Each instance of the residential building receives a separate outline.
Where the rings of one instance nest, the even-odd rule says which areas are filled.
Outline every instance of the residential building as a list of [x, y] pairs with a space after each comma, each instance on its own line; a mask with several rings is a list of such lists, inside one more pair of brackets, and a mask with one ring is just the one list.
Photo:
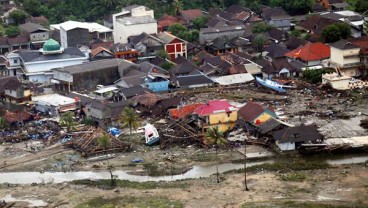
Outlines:
[[279, 59], [277, 59], [273, 61], [267, 66], [262, 68], [262, 72], [263, 78], [270, 79], [271, 79], [274, 77], [287, 77], [298, 76], [300, 71], [295, 67], [291, 64], [290, 65], [289, 61], [283, 58]]
[[116, 80], [120, 78], [119, 67], [123, 64], [130, 66], [131, 64], [127, 61], [120, 59], [102, 59], [104, 60], [93, 61], [76, 65], [71, 66], [67, 66], [60, 68], [55, 69], [53, 78], [54, 88], [57, 90], [68, 92], [73, 91], [91, 90], [95, 89], [99, 85], [109, 85], [113, 84]]
[[243, 25], [236, 25], [234, 26], [225, 26], [213, 28], [201, 28], [199, 34], [199, 40], [200, 44], [204, 44], [212, 41], [216, 39], [217, 38], [224, 38], [228, 40], [241, 36], [245, 33], [245, 26]]
[[200, 88], [211, 87], [214, 85], [214, 81], [207, 76], [203, 74], [199, 73], [201, 74], [185, 75], [177, 76], [175, 80], [176, 81], [175, 86], [184, 89], [195, 89]]
[[202, 129], [202, 132], [206, 132], [210, 128], [218, 128], [220, 132], [225, 132], [229, 130], [233, 129], [238, 118], [238, 108], [232, 105], [226, 100], [212, 100], [198, 107], [194, 110], [193, 114], [196, 118], [196, 122], [198, 126]]
[[114, 58], [114, 54], [108, 49], [105, 48], [101, 46], [100, 46], [96, 48], [92, 50], [91, 49], [90, 58], [91, 60], [95, 60], [108, 59]]
[[326, 18], [331, 19], [338, 22], [343, 22], [351, 26], [351, 36], [354, 37], [361, 37], [363, 31], [363, 27], [364, 21], [365, 21], [364, 16], [360, 15], [359, 13], [348, 10], [346, 10], [344, 11], [329, 12], [323, 13], [320, 15]]
[[157, 22], [154, 18], [154, 14], [153, 10], [143, 6], [135, 5], [131, 5], [133, 6], [126, 7], [122, 9], [122, 12], [113, 15], [114, 40], [114, 43], [128, 43], [128, 37], [133, 36], [139, 35], [144, 32], [148, 34], [153, 34], [157, 33]]
[[296, 60], [300, 61], [308, 66], [315, 66], [320, 65], [324, 62], [328, 61], [330, 57], [331, 52], [330, 51], [330, 47], [320, 42], [315, 42], [317, 43], [307, 43], [306, 45], [298, 47], [297, 49], [290, 51], [285, 54], [285, 56], [292, 60]]
[[33, 95], [32, 100], [35, 106], [36, 110], [52, 116], [56, 116], [63, 112], [70, 111], [77, 109], [77, 100], [75, 99], [64, 96], [57, 94], [44, 94], [46, 95], [34, 96]]
[[311, 16], [305, 20], [301, 21], [298, 25], [299, 28], [307, 32], [310, 36], [309, 40], [315, 42], [317, 42], [321, 37], [323, 29], [328, 26], [334, 24], [338, 22], [338, 21], [331, 19], [325, 17], [320, 15], [313, 15]]
[[234, 45], [229, 41], [222, 37], [220, 37], [208, 43], [206, 43], [205, 48], [205, 50], [212, 54], [216, 56], [220, 54], [222, 54], [226, 52], [234, 53], [237, 52], [238, 48], [239, 47]]
[[185, 19], [186, 24], [188, 24], [194, 20], [195, 19], [203, 15], [202, 11], [199, 9], [189, 9], [187, 10], [181, 10], [180, 12], [180, 16], [184, 21]]
[[50, 37], [49, 36], [49, 30], [45, 28], [41, 25], [29, 22], [18, 26], [19, 27], [23, 36], [28, 36], [32, 47], [32, 49], [38, 49], [42, 47], [43, 43], [47, 41]]
[[276, 144], [282, 152], [283, 151], [290, 151], [299, 149], [302, 144], [311, 143], [321, 143], [323, 138], [323, 136], [319, 133], [318, 128], [316, 125], [310, 125], [308, 126], [302, 126], [290, 127], [274, 132], [273, 137], [276, 142]]
[[286, 54], [289, 50], [286, 49], [286, 48], [279, 44], [273, 44], [275, 43], [269, 45], [269, 46], [265, 48], [263, 53], [265, 58], [270, 61], [273, 61], [277, 59], [284, 58], [285, 56], [285, 52]]
[[95, 121], [97, 121], [99, 126], [108, 127], [118, 127], [122, 124], [120, 124], [120, 120], [122, 116], [122, 112], [124, 108], [128, 106], [129, 104], [127, 101], [123, 100], [124, 101], [115, 102], [97, 101], [97, 100], [92, 102], [86, 106], [87, 110], [86, 113], [88, 118], [92, 119]]
[[2, 100], [6, 102], [18, 104], [26, 101], [30, 101], [32, 93], [29, 87], [21, 82], [18, 78], [14, 77], [0, 77], [0, 100]]
[[94, 22], [90, 23], [90, 22], [67, 21], [59, 24], [50, 25], [50, 30], [56, 30], [60, 31], [60, 36], [61, 46], [65, 48], [70, 47], [76, 47], [79, 45], [84, 45], [89, 46], [91, 40], [95, 39], [99, 39], [107, 42], [113, 40], [113, 31], [109, 28]]
[[71, 47], [69, 48], [62, 48], [59, 43], [52, 39], [50, 39], [44, 43], [43, 48], [39, 50], [20, 50], [12, 52], [6, 55], [7, 62], [6, 69], [6, 74], [10, 76], [16, 76], [32, 82], [46, 83], [50, 83], [50, 79], [53, 77], [53, 73], [51, 69], [80, 64], [88, 60], [88, 53], [83, 53], [80, 49]]
[[24, 50], [30, 49], [30, 46], [29, 37], [23, 36], [19, 36], [15, 37], [9, 37], [8, 36], [7, 41], [10, 47], [9, 50], [10, 51], [22, 49], [26, 49]]
[[[325, 10], [329, 11], [330, 10], [334, 10], [344, 8], [346, 3], [342, 0], [317, 0], [317, 2], [325, 8]], [[347, 6], [349, 6], [348, 4]]]
[[260, 104], [253, 102], [248, 102], [247, 104], [239, 109], [238, 114], [239, 118], [255, 126], [258, 126], [272, 118], [278, 118], [273, 109], [269, 107], [265, 107], [260, 105]]
[[113, 54], [115, 58], [117, 58], [127, 60], [133, 62], [139, 61], [138, 60], [140, 56], [141, 58], [141, 52], [133, 48], [132, 48], [131, 44], [126, 44], [116, 43], [118, 44], [114, 44], [111, 48], [111, 51]]
[[351, 76], [351, 77], [363, 75], [364, 71], [362, 67], [362, 65], [360, 55], [360, 47], [356, 45], [353, 44], [347, 40], [340, 40], [340, 41], [330, 44], [331, 49], [331, 53], [330, 62], [333, 66], [337, 67], [344, 75]]
[[187, 41], [186, 41], [175, 36], [167, 32], [157, 33], [156, 37], [162, 41], [164, 45], [164, 49], [167, 53], [169, 55], [169, 59], [172, 61], [176, 61], [174, 60], [179, 56], [187, 58]]
[[287, 31], [291, 29], [292, 25], [291, 20], [292, 18], [280, 7], [277, 7], [273, 8], [266, 8], [262, 10], [262, 16], [265, 21], [270, 25], [280, 29], [283, 30]]
[[361, 62], [367, 70], [368, 68], [368, 36], [364, 36], [359, 38], [349, 39], [349, 41], [353, 44], [359, 46], [361, 50], [360, 49], [360, 54]]
[[158, 27], [158, 31], [161, 32], [167, 31], [170, 26], [174, 24], [184, 24], [185, 22], [185, 21], [177, 17], [165, 14], [163, 16], [158, 19], [157, 20]]
[[[10, 16], [11, 13], [15, 11], [20, 11], [25, 12], [15, 7], [12, 7], [11, 9], [5, 12], [2, 16], [2, 20], [5, 24], [10, 25], [15, 23], [15, 20], [11, 17]], [[23, 21], [22, 23], [24, 23]]]
[[157, 53], [157, 52], [165, 50], [164, 49], [164, 42], [155, 36], [144, 32], [138, 35], [128, 37], [129, 42], [133, 47], [135, 49], [140, 52], [141, 59], [142, 58], [148, 58], [155, 57]]

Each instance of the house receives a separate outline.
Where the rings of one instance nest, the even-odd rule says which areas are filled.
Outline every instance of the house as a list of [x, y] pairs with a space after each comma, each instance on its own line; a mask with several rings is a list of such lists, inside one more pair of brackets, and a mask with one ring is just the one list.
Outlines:
[[5, 24], [10, 25], [15, 23], [15, 20], [14, 19], [10, 17], [10, 14], [15, 11], [20, 11], [25, 13], [25, 12], [15, 7], [12, 7], [11, 9], [6, 12], [2, 15], [2, 20]]
[[309, 42], [303, 39], [292, 36], [285, 42], [286, 49], [287, 48], [289, 50], [293, 50], [299, 47], [308, 43]]
[[135, 49], [140, 52], [141, 59], [142, 58], [148, 58], [156, 56], [156, 54], [160, 51], [161, 51], [165, 50], [164, 43], [164, 42], [157, 37], [153, 35], [148, 34], [144, 32], [140, 34], [135, 36], [130, 36], [128, 37], [128, 41], [133, 47]]
[[257, 103], [253, 102], [248, 102], [247, 104], [239, 109], [238, 114], [239, 118], [255, 126], [258, 126], [272, 118], [278, 118], [273, 109], [269, 107], [264, 107]]
[[[352, 78], [353, 77], [342, 74], [339, 74], [335, 72], [333, 73], [323, 74], [322, 77], [322, 84], [331, 86], [333, 89], [342, 90], [346, 90], [351, 89], [350, 86]], [[356, 84], [355, 82], [354, 84]]]
[[253, 46], [250, 40], [244, 37], [241, 36], [233, 38], [231, 41], [230, 41], [232, 45], [236, 46], [237, 48], [237, 50], [235, 51], [246, 52], [252, 51], [253, 47]]
[[285, 77], [298, 76], [300, 72], [298, 69], [291, 64], [290, 65], [289, 61], [283, 58], [281, 59], [277, 59], [273, 61], [267, 66], [262, 68], [262, 72], [263, 78], [270, 79], [271, 79], [274, 77]]
[[166, 98], [159, 100], [156, 104], [156, 105], [152, 111], [153, 115], [157, 116], [161, 115], [166, 114], [168, 110], [176, 108], [177, 109], [182, 103], [183, 99], [184, 98], [179, 96], [175, 96], [173, 97]]
[[179, 56], [187, 58], [187, 41], [186, 41], [175, 36], [167, 32], [157, 33], [156, 37], [162, 41], [164, 45], [164, 50], [168, 53], [170, 61], [175, 61], [175, 59]]
[[52, 81], [54, 84], [54, 88], [58, 90], [67, 92], [74, 91], [89, 90], [96, 89], [96, 85], [109, 85], [114, 83], [114, 81], [120, 78], [119, 69], [120, 65], [125, 64], [122, 62], [128, 62], [121, 59], [102, 59], [104, 60], [93, 61], [79, 64], [71, 66], [67, 66], [60, 68], [55, 69]]
[[340, 4], [342, 4], [345, 2], [342, 0], [317, 0], [318, 3], [324, 7], [326, 11], [333, 10], [337, 8], [341, 8]]
[[206, 43], [205, 48], [205, 50], [212, 54], [216, 56], [220, 54], [222, 54], [226, 52], [234, 53], [237, 52], [238, 47], [234, 45], [229, 41], [222, 37], [220, 37], [208, 43]]
[[194, 89], [198, 88], [211, 87], [214, 85], [214, 81], [207, 76], [203, 74], [199, 73], [201, 74], [185, 75], [177, 76], [175, 80], [176, 80], [175, 86], [176, 86], [183, 89]]
[[31, 90], [28, 86], [24, 84], [16, 77], [0, 77], [0, 99], [6, 102], [18, 104], [20, 103], [24, 103], [26, 101], [30, 101], [31, 99], [31, 94], [32, 96]]
[[63, 112], [76, 110], [78, 108], [77, 105], [77, 101], [74, 99], [64, 96], [57, 94], [44, 94], [46, 95], [34, 96], [33, 95], [32, 100], [35, 106], [36, 110], [46, 114], [48, 114], [52, 116], [56, 116]]
[[353, 44], [347, 40], [340, 40], [340, 41], [330, 44], [331, 52], [330, 63], [334, 66], [338, 68], [344, 75], [351, 76], [351, 77], [363, 75], [365, 70], [362, 66], [360, 55], [360, 47], [356, 45]]
[[26, 122], [32, 121], [34, 118], [34, 116], [27, 112], [18, 110], [16, 111], [6, 111], [4, 116], [3, 116], [4, 118], [10, 126], [19, 125], [19, 124], [23, 124]]
[[126, 88], [122, 88], [120, 89], [116, 92], [114, 92], [113, 99], [115, 101], [127, 100], [136, 96], [145, 94], [150, 92], [148, 89], [141, 86], [133, 86], [135, 87]]
[[330, 12], [322, 13], [321, 16], [339, 22], [343, 22], [351, 26], [351, 36], [354, 37], [361, 37], [363, 30], [363, 25], [365, 20], [364, 16], [360, 15], [361, 14], [348, 10], [344, 10], [346, 11], [342, 11]]
[[158, 31], [161, 32], [167, 31], [170, 26], [174, 24], [183, 24], [186, 22], [181, 19], [177, 17], [165, 14], [163, 16], [158, 19], [157, 18]]
[[16, 37], [9, 37], [8, 36], [7, 41], [9, 45], [10, 46], [9, 51], [12, 51], [22, 49], [26, 49], [26, 50], [30, 49], [30, 44], [29, 37], [25, 36], [18, 36]]
[[88, 60], [88, 55], [82, 52], [80, 49], [71, 47], [69, 48], [62, 48], [59, 43], [52, 39], [50, 39], [44, 43], [43, 48], [39, 50], [21, 50], [15, 51], [6, 55], [7, 61], [6, 69], [9, 75], [21, 77], [32, 82], [49, 83], [51, 78], [53, 77], [53, 73], [51, 69], [80, 64]]
[[157, 33], [157, 22], [154, 18], [154, 14], [153, 10], [143, 6], [133, 5], [128, 7], [122, 8], [122, 12], [113, 15], [114, 40], [114, 43], [128, 43], [128, 37], [133, 36], [139, 35], [144, 32], [148, 34], [153, 34]]
[[49, 25], [49, 21], [45, 16], [41, 15], [42, 16], [29, 17], [28, 21], [32, 23], [33, 23], [45, 26], [48, 25]]
[[177, 108], [173, 109], [169, 109], [169, 114], [171, 118], [178, 119], [184, 118], [190, 115], [199, 107], [203, 105], [203, 103], [194, 103], [196, 104], [192, 104], [181, 106]]
[[243, 35], [245, 31], [245, 26], [243, 25], [233, 25], [231, 26], [224, 26], [213, 28], [201, 28], [199, 34], [199, 40], [200, 44], [204, 44], [212, 41], [218, 38], [224, 38], [228, 40], [238, 37]]
[[273, 44], [275, 43], [271, 44], [265, 48], [263, 53], [265, 54], [265, 58], [270, 61], [273, 61], [277, 59], [283, 58], [285, 57], [285, 53], [286, 53], [290, 50], [288, 50], [284, 47], [278, 44]]
[[193, 113], [194, 117], [196, 117], [196, 122], [198, 126], [202, 129], [202, 132], [207, 132], [207, 128], [218, 128], [220, 132], [225, 132], [229, 130], [233, 129], [238, 118], [238, 108], [232, 105], [226, 100], [212, 100], [196, 108]]
[[18, 26], [19, 27], [23, 36], [28, 36], [33, 49], [38, 49], [42, 47], [43, 43], [47, 41], [49, 38], [49, 30], [45, 28], [41, 25], [29, 22]]
[[87, 118], [93, 119], [93, 120], [98, 122], [99, 126], [110, 127], [118, 127], [121, 125], [119, 120], [122, 118], [121, 114], [124, 108], [128, 106], [129, 104], [127, 101], [123, 100], [124, 101], [114, 102], [98, 101], [94, 101], [86, 106], [87, 110]]
[[108, 59], [114, 58], [114, 54], [108, 49], [105, 48], [101, 46], [100, 46], [96, 48], [92, 50], [91, 49], [90, 58], [91, 60], [95, 60]]
[[272, 137], [272, 133], [276, 131], [280, 130], [286, 127], [285, 123], [278, 120], [274, 118], [270, 118], [270, 119], [263, 123], [257, 126], [256, 129], [257, 133], [261, 134], [262, 135], [271, 135]]
[[10, 48], [10, 46], [8, 42], [8, 38], [6, 37], [0, 37], [0, 54], [4, 54], [8, 52], [9, 52]]
[[113, 31], [109, 28], [94, 22], [91, 23], [87, 22], [67, 21], [62, 23], [50, 25], [50, 30], [56, 30], [60, 31], [60, 39], [62, 47], [66, 48], [69, 47], [76, 47], [79, 45], [84, 45], [89, 46], [90, 41], [93, 39], [99, 39], [107, 42], [113, 40]]
[[306, 45], [298, 47], [297, 49], [290, 51], [285, 54], [285, 56], [292, 60], [298, 60], [304, 63], [308, 66], [314, 66], [322, 64], [323, 61], [325, 61], [329, 60], [331, 52], [330, 51], [330, 47], [320, 42], [315, 42], [317, 43], [307, 43]]
[[180, 15], [181, 19], [183, 19], [186, 23], [187, 24], [188, 24], [194, 20], [195, 19], [203, 15], [202, 11], [199, 9], [190, 9], [186, 10], [182, 10], [180, 11]]
[[326, 11], [325, 7], [320, 4], [321, 3], [314, 3], [312, 7], [312, 12], [314, 13], [318, 13], [325, 12]]
[[292, 18], [280, 7], [276, 7], [274, 8], [266, 8], [262, 10], [262, 16], [265, 21], [270, 25], [285, 31], [289, 31], [290, 30], [292, 26], [291, 21]]
[[318, 131], [318, 127], [315, 125], [310, 125], [308, 126], [299, 126], [286, 128], [275, 132], [274, 133], [273, 137], [276, 142], [276, 144], [280, 149], [282, 151], [286, 151], [295, 150], [299, 149], [302, 144], [311, 143], [319, 143], [322, 141], [323, 137]]
[[360, 51], [361, 63], [366, 67], [364, 68], [368, 68], [368, 36], [364, 36], [359, 38], [349, 39], [349, 41], [353, 44], [359, 46], [361, 50]]
[[324, 17], [320, 15], [312, 15], [312, 16], [308, 18], [305, 20], [301, 21], [298, 25], [299, 28], [307, 32], [310, 36], [309, 40], [315, 42], [319, 40], [322, 34], [324, 28], [330, 25], [337, 23], [338, 21]]
[[126, 44], [116, 43], [118, 44], [114, 44], [111, 48], [111, 52], [114, 56], [116, 58], [122, 59], [133, 62], [137, 62], [139, 57], [141, 57], [141, 52], [135, 49], [130, 45], [132, 44]]

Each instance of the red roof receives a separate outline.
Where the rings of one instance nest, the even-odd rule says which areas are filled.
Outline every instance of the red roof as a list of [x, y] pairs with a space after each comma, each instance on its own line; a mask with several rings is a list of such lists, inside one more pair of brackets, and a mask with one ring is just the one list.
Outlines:
[[188, 10], [184, 10], [180, 11], [181, 16], [187, 21], [191, 21], [197, 18], [198, 17], [202, 16], [202, 11], [199, 9], [190, 9]]
[[169, 113], [171, 117], [176, 119], [179, 118], [183, 118], [187, 116], [188, 115], [193, 113], [195, 109], [199, 108], [197, 107], [204, 105], [201, 103], [197, 104], [193, 104], [184, 106], [180, 108], [174, 109], [169, 109]]
[[290, 51], [285, 54], [286, 57], [293, 58], [298, 58], [304, 61], [313, 61], [326, 59], [330, 57], [330, 47], [320, 42], [315, 42], [317, 43], [307, 43], [306, 45], [302, 46], [299, 47], [294, 50]]
[[164, 15], [160, 18], [157, 21], [158, 26], [163, 27], [168, 27], [174, 24], [178, 23], [182, 24], [183, 22], [184, 21], [174, 16], [168, 15], [166, 14]]
[[237, 110], [237, 108], [232, 105], [225, 100], [212, 100], [214, 101], [209, 101], [208, 103], [198, 107], [194, 112], [195, 113], [201, 116], [204, 116], [219, 112], [231, 112]]

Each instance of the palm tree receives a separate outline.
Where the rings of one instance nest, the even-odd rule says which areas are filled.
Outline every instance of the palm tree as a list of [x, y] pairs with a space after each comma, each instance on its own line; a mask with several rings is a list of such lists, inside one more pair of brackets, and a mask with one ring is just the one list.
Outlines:
[[[109, 148], [111, 141], [110, 143], [110, 139], [108, 135], [105, 134], [98, 138], [97, 141], [99, 145], [104, 151], [106, 153], [108, 148]], [[109, 171], [110, 175], [110, 183], [111, 187], [114, 187], [116, 183], [115, 182], [115, 176], [113, 174], [113, 168], [111, 164], [110, 166], [109, 159], [108, 157], [107, 159], [107, 164], [108, 162], [107, 170]]]
[[105, 5], [103, 6], [110, 7], [116, 4], [116, 0], [102, 0], [102, 3]]
[[217, 164], [216, 165], [216, 169], [217, 183], [219, 183], [220, 182], [219, 177], [218, 165], [219, 161], [218, 160], [218, 148], [222, 145], [226, 143], [226, 141], [224, 138], [223, 132], [220, 131], [218, 127], [212, 127], [207, 130], [207, 136], [206, 134], [207, 139], [207, 143], [212, 144], [215, 148]]
[[8, 123], [5, 118], [1, 117], [0, 118], [0, 130], [2, 130], [8, 127]]
[[74, 117], [73, 112], [67, 112], [65, 113], [61, 116], [60, 121], [61, 126], [65, 127], [67, 128], [67, 132], [68, 132], [75, 127], [76, 123], [74, 120]]
[[122, 112], [122, 127], [124, 127], [128, 126], [130, 131], [130, 135], [132, 133], [132, 129], [137, 129], [140, 125], [140, 118], [133, 108], [127, 107], [125, 107]]
[[183, 10], [183, 4], [181, 0], [174, 0], [172, 4], [172, 5], [174, 8], [174, 10], [176, 15], [179, 15], [180, 11]]

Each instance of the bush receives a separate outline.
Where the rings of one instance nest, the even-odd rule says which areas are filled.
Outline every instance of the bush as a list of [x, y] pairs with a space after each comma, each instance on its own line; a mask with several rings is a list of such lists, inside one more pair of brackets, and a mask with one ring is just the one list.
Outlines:
[[314, 84], [319, 83], [322, 81], [322, 76], [323, 74], [335, 72], [335, 70], [330, 68], [324, 68], [322, 69], [317, 69], [313, 70], [309, 69], [303, 71], [302, 74], [304, 80]]

